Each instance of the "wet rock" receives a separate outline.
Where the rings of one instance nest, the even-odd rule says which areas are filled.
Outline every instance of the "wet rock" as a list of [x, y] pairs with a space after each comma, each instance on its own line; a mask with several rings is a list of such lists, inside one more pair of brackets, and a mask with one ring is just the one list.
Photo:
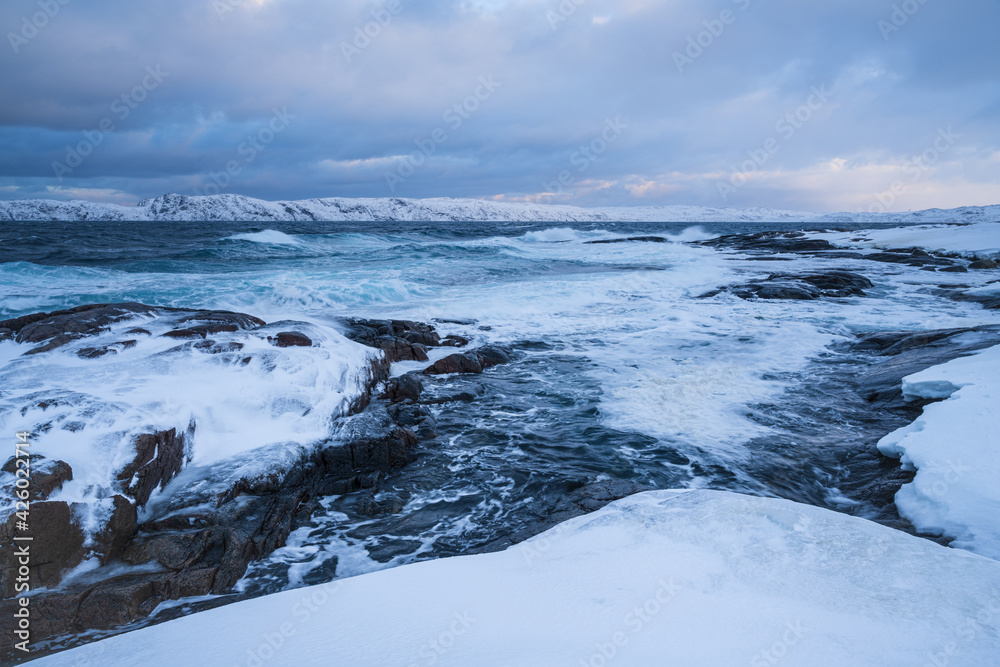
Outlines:
[[[70, 465], [62, 461], [48, 459], [42, 455], [32, 454], [28, 460], [30, 475], [30, 484], [29, 489], [31, 502], [47, 499], [53, 493], [61, 488], [63, 484], [73, 479], [73, 473]], [[13, 474], [22, 466], [18, 465], [18, 457], [12, 457], [0, 470]]]
[[628, 238], [596, 240], [586, 242], [585, 244], [615, 244], [631, 242], [664, 243], [667, 243], [667, 238], [656, 236], [637, 236]]
[[232, 333], [240, 330], [235, 324], [223, 323], [216, 323], [214, 324], [206, 324], [180, 329], [170, 331], [163, 334], [165, 337], [179, 339], [200, 338], [205, 339], [210, 335], [221, 333]]
[[489, 345], [461, 354], [453, 354], [438, 361], [422, 372], [428, 375], [438, 375], [460, 373], [480, 374], [485, 370], [497, 365], [508, 363], [514, 358], [511, 349], [499, 346]]
[[14, 536], [32, 536], [30, 547], [32, 556], [30, 565], [29, 582], [32, 589], [55, 586], [60, 582], [65, 572], [81, 563], [85, 557], [84, 534], [74, 519], [70, 506], [66, 502], [45, 501], [31, 503], [27, 530], [18, 530], [19, 519], [15, 513], [0, 528], [0, 590], [5, 598], [16, 595], [15, 587], [18, 568]]
[[902, 378], [920, 371], [995, 345], [1000, 345], [1000, 326], [991, 325], [978, 327], [912, 332], [880, 332], [861, 335], [851, 347], [855, 350], [870, 352], [888, 359], [870, 367], [856, 377], [856, 389], [868, 402], [889, 410], [894, 410], [911, 418], [916, 417], [927, 402], [916, 401], [904, 402], [902, 395]]
[[418, 374], [409, 373], [398, 377], [392, 378], [386, 382], [386, 386], [385, 391], [380, 398], [388, 400], [392, 403], [396, 403], [407, 400], [418, 401], [423, 390], [423, 383]]
[[[174, 318], [178, 324], [201, 323], [191, 327], [183, 327], [165, 334], [176, 338], [206, 338], [207, 334], [257, 328], [265, 324], [262, 320], [249, 315], [224, 311], [205, 311], [171, 308], [161, 308], [135, 303], [95, 304], [47, 313], [38, 313], [0, 322], [0, 329], [10, 330], [17, 342], [31, 344], [44, 343], [26, 353], [30, 355], [45, 353], [82, 338], [99, 334], [110, 329], [112, 325], [139, 317], [166, 316]], [[87, 353], [96, 357], [112, 352], [113, 347], [104, 352], [101, 348], [90, 348]], [[134, 327], [129, 334], [149, 334], [148, 330]]]
[[465, 326], [472, 326], [477, 324], [479, 320], [471, 319], [447, 319], [435, 318], [433, 321], [437, 323], [446, 324], [451, 324]]
[[[72, 586], [67, 590], [39, 592], [32, 599], [32, 641], [38, 641], [45, 638], [90, 630], [109, 630], [149, 615], [160, 603], [185, 597], [204, 595], [203, 591], [211, 589], [215, 573], [212, 568], [175, 573], [164, 573], [120, 576], [85, 586]], [[0, 614], [13, 614], [17, 600], [0, 600]]]
[[110, 519], [100, 532], [95, 535], [93, 549], [100, 556], [101, 564], [105, 565], [119, 558], [127, 545], [136, 533], [138, 518], [136, 506], [123, 496], [115, 494], [112, 498], [112, 510]]
[[265, 321], [252, 315], [230, 311], [208, 310], [193, 310], [170, 308], [165, 308], [161, 311], [172, 313], [181, 313], [178, 323], [202, 322], [211, 327], [220, 327], [217, 332], [230, 331], [230, 327], [236, 327], [236, 330], [253, 330], [266, 325]]
[[986, 269], [995, 269], [1000, 268], [1000, 264], [993, 260], [978, 260], [969, 264], [968, 268], [971, 269], [981, 270]]
[[428, 357], [426, 347], [420, 344], [410, 342], [402, 338], [391, 336], [384, 336], [378, 338], [374, 347], [382, 350], [390, 361], [394, 362], [401, 361], [427, 361]]
[[397, 496], [389, 495], [377, 501], [375, 495], [371, 493], [362, 493], [355, 497], [350, 499], [345, 505], [344, 509], [352, 511], [359, 516], [371, 518], [400, 513], [406, 504]]
[[729, 247], [743, 251], [760, 251], [792, 253], [815, 251], [833, 250], [834, 246], [824, 239], [808, 239], [804, 233], [796, 231], [786, 232], [772, 231], [748, 234], [722, 236], [711, 240], [693, 242], [697, 245], [703, 245], [715, 247]]
[[113, 324], [139, 316], [156, 314], [157, 308], [136, 303], [122, 303], [120, 304], [100, 304], [81, 306], [75, 308], [47, 313], [38, 313], [0, 322], [0, 328], [8, 328], [15, 333], [15, 340], [20, 343], [40, 343], [62, 336], [66, 336], [66, 342], [82, 337], [99, 333]]
[[338, 322], [344, 335], [351, 340], [370, 347], [383, 350], [390, 361], [428, 361], [426, 348], [440, 345], [440, 338], [433, 327], [426, 324], [403, 320], [376, 320], [356, 318], [340, 318]]
[[799, 275], [782, 273], [772, 274], [765, 279], [738, 286], [725, 288], [702, 295], [702, 298], [714, 296], [722, 291], [729, 291], [743, 299], [796, 300], [814, 300], [822, 297], [835, 298], [844, 298], [854, 296], [866, 296], [865, 290], [874, 286], [872, 282], [864, 276], [850, 271], [834, 270]]
[[452, 334], [445, 337], [441, 342], [441, 346], [454, 347], [460, 348], [466, 346], [471, 342], [468, 338], [461, 336]]
[[959, 265], [951, 265], [953, 266], [948, 266], [938, 269], [938, 271], [942, 272], [965, 273], [969, 271], [965, 266]]
[[14, 333], [12, 329], [8, 328], [0, 328], [0, 342], [8, 340], [12, 340], [14, 337]]
[[313, 341], [302, 333], [298, 332], [280, 332], [272, 340], [271, 336], [267, 339], [280, 348], [297, 347], [313, 347]]
[[[651, 487], [628, 480], [611, 479], [580, 484], [575, 488], [540, 507], [535, 509], [537, 520], [510, 530], [487, 543], [466, 551], [470, 554], [495, 552], [507, 549], [573, 518], [599, 510], [610, 503], [635, 494], [651, 490]], [[530, 562], [533, 553], [539, 553], [547, 548], [545, 544], [524, 546], [526, 559]]]
[[164, 486], [180, 472], [185, 462], [185, 435], [177, 433], [176, 428], [152, 434], [146, 434], [136, 437], [134, 444], [136, 457], [118, 473], [117, 478], [122, 483], [126, 493], [135, 499], [137, 506], [145, 506], [154, 491]]
[[388, 407], [389, 416], [399, 425], [413, 430], [417, 437], [422, 440], [435, 438], [438, 434], [436, 420], [428, 406], [408, 403], [392, 405]]
[[126, 340], [109, 345], [93, 348], [82, 348], [76, 353], [80, 358], [89, 359], [96, 359], [111, 354], [116, 354], [120, 351], [135, 347], [137, 344], [137, 340]]

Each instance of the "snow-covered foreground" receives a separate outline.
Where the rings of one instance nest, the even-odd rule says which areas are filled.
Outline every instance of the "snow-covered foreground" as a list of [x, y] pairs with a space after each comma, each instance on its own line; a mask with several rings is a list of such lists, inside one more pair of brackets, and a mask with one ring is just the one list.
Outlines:
[[878, 446], [887, 455], [900, 458], [905, 468], [918, 470], [915, 480], [902, 488], [896, 497], [897, 507], [920, 531], [956, 537], [952, 544], [1000, 560], [1000, 433], [997, 422], [1000, 399], [1000, 347], [994, 347], [972, 356], [960, 358], [904, 378], [903, 390], [905, 396], [947, 400], [927, 406], [922, 416], [913, 423], [886, 436]]
[[619, 221], [650, 222], [855, 222], [967, 222], [994, 222], [1000, 220], [1000, 205], [902, 213], [841, 213], [827, 214], [759, 208], [740, 209], [685, 206], [585, 208], [565, 205], [550, 205], [471, 199], [406, 199], [392, 198], [370, 199], [333, 198], [270, 202], [238, 195], [189, 196], [170, 194], [139, 202], [135, 207], [82, 201], [28, 200], [0, 201], [0, 220], [32, 221], [364, 221], [603, 222]]
[[902, 228], [866, 230], [862, 233], [854, 232], [839, 232], [815, 234], [820, 238], [825, 238], [836, 245], [885, 249], [918, 247], [935, 254], [945, 254], [979, 258], [1000, 257], [1000, 225], [995, 222], [983, 222], [969, 225], [925, 225]]
[[714, 491], [660, 492], [640, 494], [569, 522], [505, 552], [424, 562], [228, 606], [116, 637], [41, 660], [38, 665], [329, 665], [385, 667], [419, 665], [599, 666], [848, 665], [852, 666], [995, 665], [1000, 654], [1000, 562], [948, 548], [867, 521], [797, 503]]

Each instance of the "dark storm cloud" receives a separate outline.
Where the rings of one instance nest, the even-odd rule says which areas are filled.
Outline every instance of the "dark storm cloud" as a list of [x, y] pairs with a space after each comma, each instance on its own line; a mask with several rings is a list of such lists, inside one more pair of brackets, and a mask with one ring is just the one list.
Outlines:
[[[329, 196], [463, 196], [590, 204], [648, 204], [763, 205], [823, 210], [868, 208], [897, 180], [906, 184], [890, 209], [1000, 202], [1000, 47], [994, 33], [1000, 22], [1000, 2], [846, 0], [835, 4], [778, 1], [526, 0], [466, 2], [269, 0], [154, 0], [138, 4], [111, 0], [12, 0], [0, 7], [4, 41], [0, 46], [0, 197], [81, 197], [128, 202], [169, 191], [189, 193], [222, 190], [266, 198]], [[614, 120], [628, 128], [606, 143], [601, 132]], [[934, 155], [928, 153], [942, 129], [955, 138]], [[276, 132], [275, 117], [287, 119]]]

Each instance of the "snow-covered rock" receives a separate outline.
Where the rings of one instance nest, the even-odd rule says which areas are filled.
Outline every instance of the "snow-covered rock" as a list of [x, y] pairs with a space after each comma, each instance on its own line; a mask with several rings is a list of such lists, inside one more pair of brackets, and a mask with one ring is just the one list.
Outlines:
[[910, 520], [918, 530], [955, 538], [953, 546], [967, 549], [1000, 560], [1000, 433], [997, 429], [997, 412], [1000, 405], [1000, 350], [999, 346], [927, 369], [904, 378], [903, 387], [904, 397], [947, 400], [927, 406], [915, 422], [888, 435], [879, 442], [879, 449], [886, 455], [900, 458], [905, 468], [918, 471], [915, 479], [897, 493], [896, 502], [901, 514]]
[[[861, 234], [854, 232], [819, 233], [814, 236], [825, 239], [836, 245], [847, 247], [889, 249], [918, 247], [932, 253], [974, 258], [991, 258], [1000, 257], [1000, 225], [993, 222], [978, 222], [973, 224], [959, 226], [951, 225], [924, 225], [901, 228], [866, 230]], [[988, 207], [982, 210], [983, 217], [988, 219], [987, 211], [1000, 207]], [[1000, 219], [994, 214], [993, 220]]]
[[576, 519], [504, 552], [424, 562], [235, 604], [98, 642], [38, 661], [37, 665], [245, 665], [321, 665], [363, 667], [436, 665], [600, 667], [604, 666], [837, 665], [994, 665], [1000, 655], [1000, 563], [959, 550], [953, 550], [861, 519], [791, 502], [714, 491], [658, 492], [637, 495]]
[[0, 220], [36, 221], [41, 220], [67, 221], [449, 221], [593, 222], [612, 221], [691, 222], [783, 221], [848, 222], [991, 222], [1000, 220], [1000, 206], [968, 207], [946, 211], [938, 209], [909, 213], [852, 213], [822, 214], [761, 208], [735, 209], [688, 206], [582, 208], [574, 206], [503, 202], [473, 199], [406, 199], [392, 198], [370, 199], [332, 198], [270, 202], [239, 195], [189, 196], [170, 194], [140, 202], [136, 207], [81, 201], [21, 200], [0, 202]]

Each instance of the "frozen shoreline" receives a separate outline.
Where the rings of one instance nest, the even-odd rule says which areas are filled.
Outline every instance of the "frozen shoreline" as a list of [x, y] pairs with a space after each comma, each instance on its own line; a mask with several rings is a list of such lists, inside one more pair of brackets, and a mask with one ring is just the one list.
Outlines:
[[488, 665], [768, 665], [786, 657], [792, 665], [920, 665], [932, 659], [987, 665], [1000, 652], [1000, 563], [928, 542], [867, 521], [793, 502], [712, 491], [659, 491], [632, 496], [499, 553], [422, 562], [307, 589], [291, 591], [215, 609], [41, 659], [38, 665], [113, 665], [160, 664], [168, 654], [173, 664]]
[[371, 199], [332, 198], [272, 202], [231, 194], [198, 197], [170, 194], [139, 202], [135, 207], [80, 201], [30, 200], [0, 201], [0, 221], [285, 221], [485, 221], [538, 222], [723, 222], [912, 223], [933, 223], [950, 222], [973, 223], [1000, 221], [1000, 205], [899, 213], [817, 213], [760, 208], [739, 209], [690, 206], [662, 206], [583, 208], [574, 206], [506, 202], [472, 199], [405, 199], [393, 198]]
[[1000, 559], [1000, 440], [997, 426], [997, 407], [1000, 403], [1000, 347], [993, 347], [971, 356], [962, 357], [906, 377], [903, 383], [904, 396], [913, 399], [946, 399], [924, 407], [923, 415], [911, 424], [888, 435], [879, 444], [879, 449], [888, 456], [900, 458], [904, 468], [917, 471], [915, 480], [901, 489], [895, 498], [901, 515], [908, 518], [919, 531], [956, 538], [952, 545], [995, 559]]

